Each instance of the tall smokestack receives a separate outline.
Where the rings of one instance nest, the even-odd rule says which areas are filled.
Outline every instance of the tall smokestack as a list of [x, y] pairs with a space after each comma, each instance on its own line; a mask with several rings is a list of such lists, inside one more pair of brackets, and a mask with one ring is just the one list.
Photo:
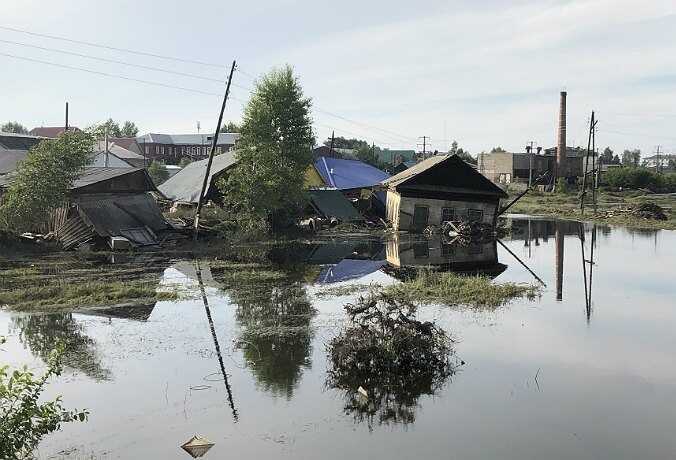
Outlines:
[[556, 180], [560, 177], [566, 177], [566, 172], [565, 168], [566, 162], [566, 101], [567, 93], [563, 90], [560, 94], [560, 105], [559, 122], [556, 163]]

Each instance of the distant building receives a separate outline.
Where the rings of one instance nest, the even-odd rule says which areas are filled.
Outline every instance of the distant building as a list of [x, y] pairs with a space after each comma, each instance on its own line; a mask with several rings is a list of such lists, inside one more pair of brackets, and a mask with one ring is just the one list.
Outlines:
[[32, 135], [28, 135], [13, 133], [0, 132], [0, 151], [5, 150], [28, 150], [39, 143], [41, 141], [46, 138]]
[[[35, 127], [28, 133], [33, 136], [37, 136], [49, 138], [55, 138], [62, 134], [67, 129], [64, 127]], [[80, 129], [71, 125], [68, 129], [72, 131], [80, 131]]]
[[[149, 133], [136, 138], [138, 144], [147, 159], [162, 161], [168, 164], [179, 164], [182, 158], [188, 158], [192, 160], [199, 160], [207, 157], [213, 141], [213, 134], [163, 134]], [[216, 154], [218, 154], [232, 150], [240, 135], [237, 133], [220, 133], [218, 136], [218, 143], [216, 147]]]
[[673, 166], [676, 162], [676, 155], [672, 154], [663, 154], [659, 155], [654, 155], [649, 157], [645, 157], [642, 162], [645, 167], [654, 169], [658, 168], [662, 170], [667, 169]]
[[[528, 183], [530, 175], [533, 180], [548, 170], [552, 174], [555, 167], [557, 147], [553, 147], [540, 154], [533, 152], [501, 152], [479, 153], [477, 168], [485, 177], [498, 184], [509, 184], [515, 182]], [[586, 156], [586, 149], [568, 147], [563, 170], [558, 172], [559, 177], [564, 177], [571, 181], [583, 175], [584, 165], [584, 160]], [[589, 169], [591, 169], [591, 159], [590, 157]]]
[[383, 186], [387, 188], [387, 219], [392, 223], [394, 230], [420, 232], [429, 226], [439, 226], [446, 221], [468, 221], [495, 225], [500, 199], [508, 197], [505, 192], [456, 155], [435, 155], [382, 182]]

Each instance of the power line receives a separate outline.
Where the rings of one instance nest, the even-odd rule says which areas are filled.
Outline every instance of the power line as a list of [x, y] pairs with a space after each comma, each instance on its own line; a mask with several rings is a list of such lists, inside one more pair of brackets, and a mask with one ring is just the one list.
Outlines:
[[151, 85], [174, 89], [206, 95], [215, 96], [221, 96], [221, 94], [201, 90], [197, 89], [178, 86], [147, 80], [140, 79], [131, 77], [88, 69], [81, 67], [73, 66], [46, 61], [4, 53], [0, 52], [0, 56], [10, 57], [11, 58], [53, 66], [67, 69], [80, 71], [103, 76], [122, 79], [141, 83]]
[[0, 25], [0, 29], [49, 39], [58, 40], [89, 46], [101, 48], [115, 51], [162, 59], [194, 64], [218, 68], [223, 70], [225, 66], [217, 64], [194, 60], [192, 60], [157, 54], [147, 52], [115, 47], [92, 42], [72, 39], [64, 37], [38, 33], [20, 29]]
[[123, 65], [137, 68], [182, 76], [214, 82], [221, 84], [224, 84], [223, 80], [215, 78], [201, 76], [193, 74], [181, 72], [155, 67], [138, 64], [112, 59], [104, 58], [87, 54], [78, 53], [54, 48], [45, 47], [24, 43], [1, 39], [0, 42], [15, 45], [37, 49], [52, 52], [95, 60], [103, 62]]

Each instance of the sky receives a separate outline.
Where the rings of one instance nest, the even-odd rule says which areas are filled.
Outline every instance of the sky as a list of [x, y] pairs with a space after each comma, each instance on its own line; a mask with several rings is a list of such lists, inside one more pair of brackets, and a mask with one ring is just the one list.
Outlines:
[[[15, 120], [26, 126], [63, 126], [65, 101], [70, 103], [70, 125], [84, 127], [109, 119], [134, 121], [142, 132], [193, 133], [199, 120], [203, 132], [214, 130], [229, 66], [238, 61], [225, 120], [238, 122], [256, 78], [275, 67], [291, 64], [313, 106], [314, 127], [319, 143], [331, 135], [361, 138], [389, 149], [419, 149], [420, 136], [428, 136], [427, 149], [446, 151], [453, 140], [473, 154], [498, 146], [520, 152], [530, 140], [543, 147], [555, 146], [560, 90], [568, 91], [568, 145], [586, 145], [590, 113], [594, 109], [598, 123], [597, 146], [615, 149], [640, 148], [646, 157], [659, 145], [664, 153], [676, 152], [676, 2], [609, 0], [561, 1], [366, 1], [277, 0], [273, 2], [147, 0], [25, 0], [0, 2], [0, 122]], [[54, 50], [89, 56], [72, 56]], [[59, 40], [34, 34], [65, 38]]]

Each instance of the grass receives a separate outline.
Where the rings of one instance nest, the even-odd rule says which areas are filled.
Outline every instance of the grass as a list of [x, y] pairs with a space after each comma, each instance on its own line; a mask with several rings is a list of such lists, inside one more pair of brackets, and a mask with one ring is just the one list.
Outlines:
[[541, 293], [541, 288], [531, 285], [512, 283], [495, 283], [487, 276], [464, 276], [449, 272], [438, 272], [425, 269], [419, 271], [418, 276], [410, 280], [383, 288], [385, 294], [410, 301], [426, 303], [437, 303], [451, 306], [462, 305], [478, 308], [495, 308], [505, 304], [514, 299], [521, 298], [533, 299]]
[[368, 284], [347, 284], [349, 285], [338, 286], [325, 288], [315, 293], [315, 296], [320, 299], [324, 298], [346, 296], [364, 292], [374, 288], [378, 288], [381, 286], [377, 284], [366, 285]]
[[146, 301], [173, 300], [177, 298], [178, 293], [173, 291], [157, 292], [157, 283], [144, 280], [137, 280], [121, 282], [117, 281], [98, 281], [75, 283], [63, 282], [25, 288], [18, 288], [0, 292], [0, 305], [7, 306], [15, 310], [46, 309], [111, 305], [132, 302], [136, 303]]
[[145, 258], [135, 262], [112, 264], [101, 263], [100, 260], [82, 259], [73, 254], [62, 253], [36, 259], [24, 259], [5, 261], [0, 260], [0, 307], [18, 310], [52, 310], [107, 306], [121, 304], [142, 304], [155, 301], [176, 299], [179, 295], [178, 290], [171, 287], [166, 287], [158, 292], [159, 280], [166, 266], [155, 258]]
[[[564, 193], [548, 193], [536, 191], [531, 191], [510, 208], [508, 212], [580, 220], [585, 220], [614, 225], [621, 225], [633, 228], [660, 229], [676, 230], [676, 196], [647, 194], [637, 191], [612, 192], [600, 190], [598, 194], [598, 204], [596, 215], [588, 203], [583, 216], [580, 211], [580, 201], [579, 196], [576, 192]], [[646, 219], [624, 214], [607, 217], [606, 213], [615, 209], [637, 205], [646, 202], [652, 202], [666, 209], [666, 213], [669, 218], [665, 221]], [[510, 199], [516, 196], [516, 191]]]

